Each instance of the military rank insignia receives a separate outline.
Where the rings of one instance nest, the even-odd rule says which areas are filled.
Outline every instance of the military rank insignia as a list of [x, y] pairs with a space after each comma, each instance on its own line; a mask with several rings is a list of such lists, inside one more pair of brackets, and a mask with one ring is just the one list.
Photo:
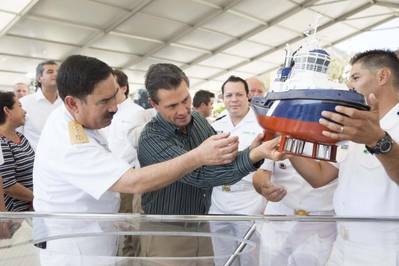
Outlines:
[[88, 143], [89, 141], [88, 137], [87, 137], [86, 133], [83, 128], [78, 122], [74, 121], [70, 121], [68, 124], [68, 128], [70, 140], [71, 144], [79, 144]]

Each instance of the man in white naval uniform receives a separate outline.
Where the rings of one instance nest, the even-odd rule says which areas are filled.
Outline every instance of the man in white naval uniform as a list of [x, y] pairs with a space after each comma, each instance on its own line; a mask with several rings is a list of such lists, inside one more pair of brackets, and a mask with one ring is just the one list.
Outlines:
[[[199, 147], [172, 160], [133, 170], [130, 165], [110, 152], [105, 139], [97, 130], [110, 124], [117, 107], [115, 96], [118, 90], [111, 68], [103, 62], [95, 58], [78, 55], [74, 55], [67, 58], [60, 67], [57, 83], [60, 95], [64, 103], [51, 114], [40, 138], [34, 164], [33, 176], [34, 192], [34, 209], [39, 212], [116, 213], [119, 208], [119, 192], [130, 193], [139, 193], [160, 188], [175, 181], [187, 173], [205, 164], [211, 165], [231, 162], [237, 153], [238, 144], [236, 137], [227, 137], [227, 134], [213, 136], [202, 143]], [[41, 253], [42, 265], [100, 265], [102, 261], [84, 261], [81, 255], [94, 256], [114, 256], [117, 248], [115, 234], [95, 237], [75, 237], [46, 242]], [[68, 222], [56, 219], [34, 221], [34, 239], [56, 235], [82, 233], [100, 233], [107, 230], [95, 221], [87, 222], [81, 220]]]
[[[264, 131], [257, 122], [254, 111], [250, 109], [248, 97], [248, 86], [245, 80], [231, 75], [222, 86], [222, 91], [224, 103], [227, 111], [227, 115], [221, 117], [214, 122], [211, 126], [218, 132], [229, 132], [233, 135], [239, 137], [239, 151], [247, 148], [256, 137]], [[211, 206], [209, 212], [211, 214], [235, 214], [258, 215], [263, 214], [266, 206], [266, 200], [256, 192], [252, 184], [252, 178], [253, 172], [238, 182], [233, 185], [213, 187]], [[238, 224], [218, 223], [211, 225], [212, 232], [219, 232], [228, 233], [241, 238], [249, 228], [248, 223]], [[226, 240], [214, 238], [213, 242], [215, 254], [230, 254], [235, 250], [231, 250], [232, 245], [225, 242]], [[241, 261], [241, 265], [253, 265], [254, 261]]]
[[[329, 163], [303, 159], [298, 157], [292, 158], [291, 161], [300, 174], [311, 184], [315, 187], [323, 186], [338, 177], [338, 186], [334, 195], [334, 209], [338, 216], [374, 217], [399, 216], [399, 95], [399, 61], [394, 52], [383, 50], [372, 50], [355, 55], [351, 60], [352, 68], [348, 85], [364, 95], [367, 99], [372, 110], [362, 111], [342, 106], [336, 108], [336, 113], [324, 111], [320, 123], [328, 128], [322, 134], [337, 140], [350, 140], [347, 156], [338, 164], [338, 168]], [[338, 235], [328, 265], [399, 265], [399, 224], [383, 224], [339, 222], [338, 227]]]

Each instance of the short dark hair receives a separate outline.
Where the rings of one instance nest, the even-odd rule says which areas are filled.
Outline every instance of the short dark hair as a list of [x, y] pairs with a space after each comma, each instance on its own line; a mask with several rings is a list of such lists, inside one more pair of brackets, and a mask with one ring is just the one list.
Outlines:
[[366, 68], [370, 70], [375, 70], [384, 67], [386, 67], [390, 69], [393, 75], [393, 82], [395, 87], [399, 87], [399, 59], [395, 52], [388, 50], [381, 50], [375, 49], [377, 50], [370, 50], [363, 52], [357, 54], [351, 58], [350, 63], [352, 65], [359, 63]]
[[12, 109], [12, 108], [15, 103], [15, 94], [12, 92], [4, 92], [0, 91], [0, 125], [4, 124], [6, 121], [6, 116], [4, 111], [4, 107], [8, 107], [6, 108]]
[[116, 69], [114, 69], [113, 72], [116, 78], [116, 80], [119, 86], [122, 87], [126, 86], [127, 88], [126, 93], [125, 91], [125, 96], [128, 97], [129, 93], [129, 88], [128, 77], [123, 71]]
[[159, 63], [151, 65], [146, 74], [145, 81], [145, 86], [149, 94], [149, 97], [156, 103], [160, 102], [158, 96], [157, 98], [157, 93], [159, 89], [164, 89], [169, 90], [176, 89], [181, 83], [183, 81], [187, 82], [187, 86], [189, 86], [189, 80], [185, 74], [180, 68], [173, 64], [163, 63]]
[[243, 79], [239, 77], [235, 76], [234, 77], [233, 75], [229, 77], [223, 84], [221, 88], [222, 92], [223, 95], [224, 93], [224, 88], [226, 84], [226, 83], [231, 82], [240, 82], [244, 84], [245, 91], [248, 96], [249, 90], [248, 83]]
[[44, 70], [44, 66], [47, 65], [59, 65], [53, 60], [47, 60], [38, 64], [36, 68], [36, 88], [41, 88], [42, 84], [38, 81], [38, 78], [43, 75]]
[[57, 84], [60, 97], [64, 100], [67, 95], [72, 96], [84, 100], [87, 95], [91, 94], [98, 83], [108, 78], [113, 72], [111, 67], [97, 58], [80, 55], [71, 55], [61, 65], [58, 71], [57, 80]]
[[215, 94], [209, 91], [205, 90], [200, 90], [196, 92], [193, 98], [193, 106], [196, 108], [201, 107], [199, 106], [203, 103], [206, 105], [210, 104], [211, 98], [215, 98]]

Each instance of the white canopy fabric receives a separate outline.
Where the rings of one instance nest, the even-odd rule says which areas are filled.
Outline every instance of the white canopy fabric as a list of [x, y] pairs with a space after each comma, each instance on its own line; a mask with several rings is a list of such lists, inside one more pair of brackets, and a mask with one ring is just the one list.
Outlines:
[[161, 62], [170, 62], [182, 67], [190, 79], [192, 90], [203, 89], [218, 91], [224, 80], [232, 74], [245, 78], [270, 72], [280, 65], [284, 58], [284, 49], [288, 42], [293, 48], [305, 37], [304, 32], [318, 19], [318, 35], [324, 47], [331, 47], [398, 17], [399, 0], [245, 0], [2, 0], [0, 4], [0, 89], [8, 89], [18, 82], [31, 82], [34, 77], [35, 67], [41, 61], [51, 59], [61, 62], [68, 56], [74, 54], [82, 54], [96, 57], [106, 62], [113, 67], [121, 69], [127, 73], [133, 89], [143, 87], [145, 72], [150, 64]]

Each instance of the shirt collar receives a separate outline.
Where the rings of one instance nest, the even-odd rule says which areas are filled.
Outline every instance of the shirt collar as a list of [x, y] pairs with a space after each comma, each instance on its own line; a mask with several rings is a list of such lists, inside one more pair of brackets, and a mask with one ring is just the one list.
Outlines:
[[242, 125], [242, 124], [249, 123], [253, 123], [251, 122], [256, 121], [256, 117], [254, 112], [251, 107], [248, 111], [247, 113], [236, 126], [234, 126], [230, 117], [229, 115], [228, 123], [234, 128], [234, 127], [238, 127]]
[[242, 122], [251, 123], [255, 121], [256, 121], [256, 117], [255, 113], [251, 107], [250, 107], [248, 112], [243, 119]]
[[38, 101], [43, 100], [47, 100], [44, 95], [41, 89], [42, 88], [38, 88], [36, 92], [35, 93], [35, 99]]
[[127, 97], [124, 101], [117, 105], [118, 107], [118, 111], [120, 107], [121, 109], [128, 105], [128, 101]]
[[392, 108], [391, 108], [389, 112], [385, 114], [383, 118], [380, 121], [381, 128], [385, 130], [388, 130], [392, 128], [398, 123], [399, 117], [399, 103]]
[[[35, 93], [35, 97], [36, 101], [40, 101], [44, 100], [48, 102], [49, 102], [45, 96], [44, 95], [41, 89], [42, 88], [38, 88], [36, 92]], [[61, 100], [59, 96], [60, 95], [57, 95], [57, 99], [55, 100], [53, 104], [59, 104], [57, 103], [61, 101]]]

